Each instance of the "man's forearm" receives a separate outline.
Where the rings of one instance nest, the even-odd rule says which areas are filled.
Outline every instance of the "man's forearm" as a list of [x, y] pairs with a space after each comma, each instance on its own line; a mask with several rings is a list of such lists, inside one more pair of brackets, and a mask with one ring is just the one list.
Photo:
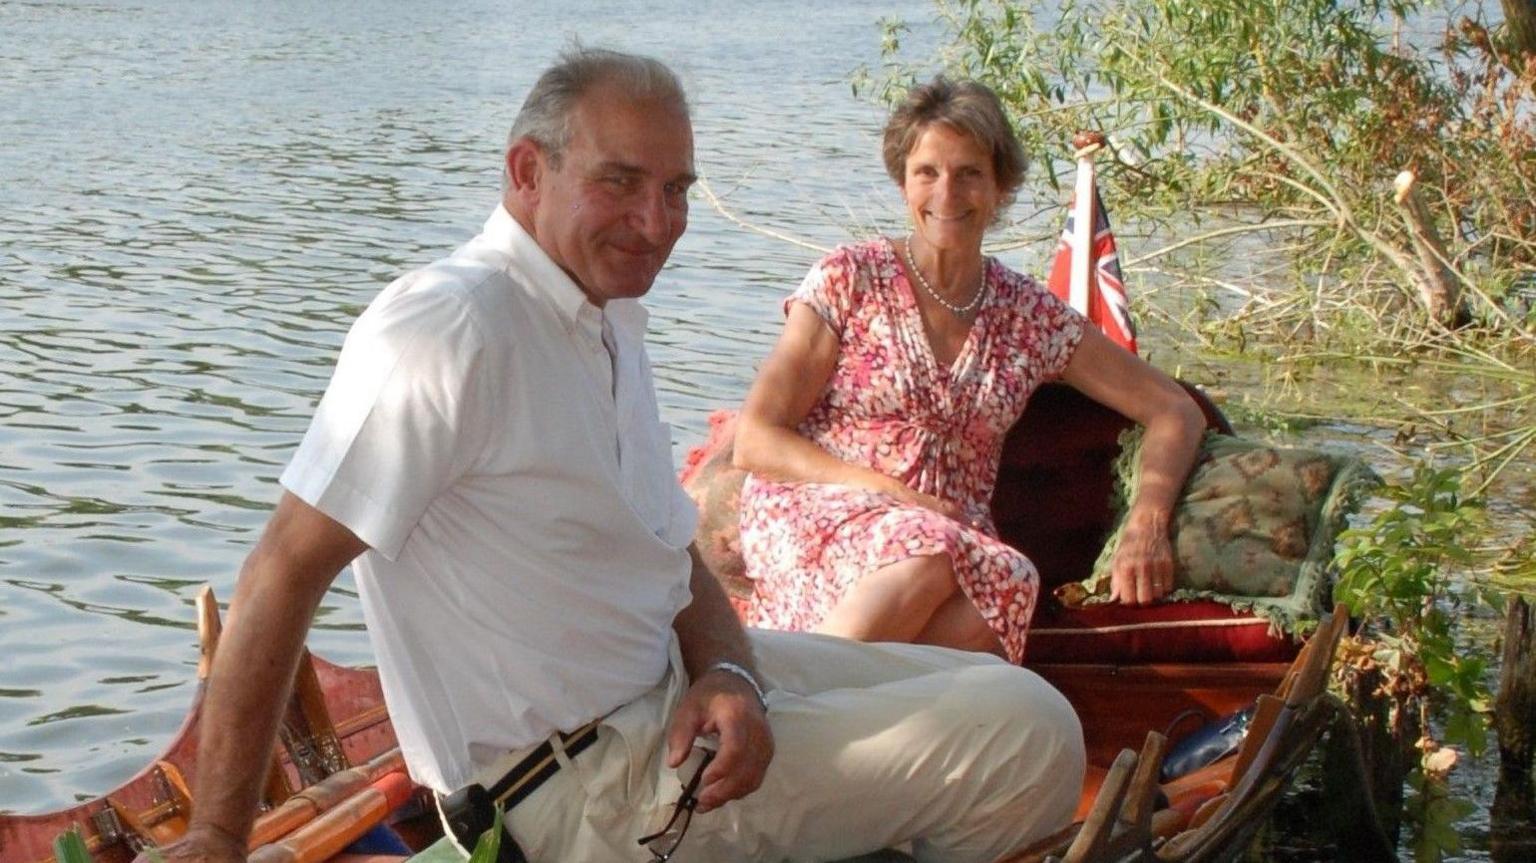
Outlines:
[[201, 712], [195, 797], [197, 804], [189, 831], [233, 854], [243, 855], [260, 796], [271, 763], [278, 722], [289, 697], [304, 640], [317, 606], [336, 574], [366, 548], [350, 531], [288, 493], [283, 496], [262, 536], [242, 568], [225, 627], [216, 651]]
[[[767, 715], [768, 704], [752, 658], [751, 647], [724, 591], [692, 548], [693, 566], [691, 581], [694, 600], [674, 621], [690, 683], [669, 720], [666, 735], [667, 765], [674, 768], [680, 766], [701, 735], [714, 738], [718, 747], [714, 760], [704, 773], [698, 796], [698, 812], [706, 812], [729, 801], [746, 796], [759, 787], [774, 753], [773, 733]], [[729, 663], [736, 668], [715, 668], [721, 663]]]
[[750, 645], [725, 592], [694, 549], [690, 547], [693, 563], [690, 585], [693, 598], [691, 604], [678, 615], [674, 622], [685, 665], [691, 679], [697, 679], [719, 662], [730, 662], [756, 674]]
[[305, 636], [324, 587], [317, 593], [284, 589], [278, 584], [284, 580], [271, 558], [254, 554], [243, 571], [232, 603], [230, 619], [221, 636], [210, 674], [200, 722], [194, 827], [212, 830], [245, 844], [270, 765], [279, 719], [288, 700]]

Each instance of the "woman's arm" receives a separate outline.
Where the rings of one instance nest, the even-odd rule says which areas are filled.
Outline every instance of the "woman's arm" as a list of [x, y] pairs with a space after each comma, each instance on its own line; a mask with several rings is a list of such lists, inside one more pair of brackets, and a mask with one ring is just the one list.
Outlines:
[[1173, 587], [1174, 563], [1168, 531], [1173, 510], [1198, 452], [1205, 425], [1203, 413], [1177, 382], [1113, 343], [1095, 329], [1086, 328], [1081, 342], [1061, 377], [1084, 394], [1143, 425], [1145, 430], [1141, 452], [1140, 481], [1112, 567], [1111, 597], [1132, 606], [1149, 603], [1169, 592]]
[[733, 465], [775, 480], [840, 484], [872, 490], [955, 517], [958, 508], [931, 496], [916, 492], [897, 479], [869, 468], [843, 462], [797, 432], [798, 427], [823, 395], [837, 363], [840, 349], [839, 338], [809, 305], [795, 302], [790, 309], [781, 338], [764, 362], [742, 408], [735, 432]]

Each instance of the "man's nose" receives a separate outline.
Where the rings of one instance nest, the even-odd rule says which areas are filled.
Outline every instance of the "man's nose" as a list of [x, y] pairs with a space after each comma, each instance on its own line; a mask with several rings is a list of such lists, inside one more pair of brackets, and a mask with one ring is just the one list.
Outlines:
[[666, 204], [665, 191], [657, 188], [645, 194], [637, 204], [634, 216], [636, 227], [646, 240], [655, 245], [663, 245], [670, 240], [673, 227], [673, 218]]

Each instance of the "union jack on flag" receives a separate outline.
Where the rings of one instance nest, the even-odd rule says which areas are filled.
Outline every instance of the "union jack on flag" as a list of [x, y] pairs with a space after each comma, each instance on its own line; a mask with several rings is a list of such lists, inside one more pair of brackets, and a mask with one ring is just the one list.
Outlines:
[[[1100, 328], [1110, 339], [1133, 353], [1137, 353], [1136, 330], [1130, 312], [1122, 274], [1118, 261], [1116, 244], [1102, 199], [1094, 185], [1094, 230], [1091, 245], [1087, 309], [1079, 309], [1089, 320]], [[1069, 207], [1068, 219], [1059, 243], [1048, 281], [1048, 288], [1065, 302], [1071, 302], [1071, 264], [1074, 247], [1074, 207]]]

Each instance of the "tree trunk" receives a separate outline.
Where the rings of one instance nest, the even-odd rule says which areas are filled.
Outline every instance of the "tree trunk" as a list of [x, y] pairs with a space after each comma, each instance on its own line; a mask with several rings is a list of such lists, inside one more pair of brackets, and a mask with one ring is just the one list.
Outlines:
[[[1400, 815], [1403, 779], [1400, 772], [1384, 769], [1381, 752], [1368, 752], [1365, 746], [1380, 746], [1385, 739], [1381, 716], [1374, 707], [1345, 702], [1346, 709], [1336, 716], [1323, 749], [1322, 766], [1322, 785], [1325, 807], [1321, 817], [1336, 845], [1336, 859], [1373, 863], [1396, 863], [1395, 851]], [[1384, 793], [1376, 787], [1384, 779], [1395, 784], [1396, 793]], [[1384, 817], [1377, 807], [1383, 804], [1391, 809]]]
[[[1342, 673], [1345, 702], [1350, 705], [1359, 735], [1358, 757], [1364, 762], [1363, 769], [1372, 798], [1368, 808], [1373, 809], [1388, 843], [1396, 843], [1400, 833], [1406, 776], [1417, 762], [1417, 752], [1414, 745], [1421, 733], [1417, 720], [1418, 711], [1399, 693], [1384, 691], [1382, 673], [1378, 669], [1347, 666]], [[1359, 796], [1361, 783], [1340, 779], [1355, 776], [1357, 768], [1351, 761], [1358, 755], [1349, 751], [1330, 735], [1324, 751], [1324, 797], [1329, 806], [1344, 811], [1349, 808], [1340, 805], [1341, 796]]]
[[1536, 57], [1536, 0], [1500, 0], [1506, 23], [1506, 33], [1509, 47], [1529, 57]]
[[1411, 273], [1425, 311], [1432, 322], [1445, 329], [1462, 326], [1468, 319], [1467, 310], [1462, 306], [1460, 277], [1450, 266], [1450, 257], [1434, 226], [1434, 219], [1415, 190], [1416, 176], [1412, 171], [1404, 170], [1394, 180], [1395, 191], [1394, 199], [1401, 209], [1417, 257], [1418, 267]]
[[1533, 785], [1533, 773], [1536, 763], [1536, 613], [1522, 597], [1511, 600], [1507, 609], [1499, 691], [1494, 706], [1494, 722], [1499, 742], [1500, 774], [1491, 815], [1491, 849], [1495, 862], [1536, 859], [1536, 789]]

